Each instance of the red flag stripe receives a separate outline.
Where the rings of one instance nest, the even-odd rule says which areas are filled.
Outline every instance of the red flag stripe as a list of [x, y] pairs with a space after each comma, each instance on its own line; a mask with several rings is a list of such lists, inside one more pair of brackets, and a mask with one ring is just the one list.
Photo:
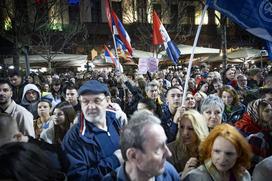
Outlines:
[[163, 44], [163, 40], [162, 36], [160, 32], [160, 28], [161, 22], [156, 12], [155, 11], [154, 9], [153, 14], [153, 37], [152, 41], [153, 45], [158, 45]]

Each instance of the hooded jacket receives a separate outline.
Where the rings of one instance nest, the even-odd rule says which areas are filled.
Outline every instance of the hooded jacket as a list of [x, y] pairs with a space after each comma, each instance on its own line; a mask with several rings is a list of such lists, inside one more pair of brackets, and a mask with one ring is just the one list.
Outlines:
[[[38, 101], [39, 101], [41, 97], [41, 93], [39, 89], [36, 85], [32, 84], [27, 84], [24, 88], [23, 95], [22, 93], [22, 98], [21, 105], [27, 109], [27, 110], [31, 112], [35, 120], [36, 119], [38, 118], [38, 114], [37, 110], [38, 106]], [[38, 93], [38, 95], [37, 100], [33, 102], [29, 102], [26, 98], [26, 92], [30, 90], [33, 90]]]

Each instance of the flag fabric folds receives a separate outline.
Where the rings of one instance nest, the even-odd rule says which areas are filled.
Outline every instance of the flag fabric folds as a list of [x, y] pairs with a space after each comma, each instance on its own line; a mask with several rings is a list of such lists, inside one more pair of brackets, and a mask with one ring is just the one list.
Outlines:
[[[132, 55], [133, 49], [132, 51], [131, 40], [128, 34], [123, 25], [119, 19], [114, 11], [112, 10], [111, 9], [110, 5], [109, 0], [105, 0], [105, 9], [108, 22], [109, 26], [109, 27], [111, 31], [114, 36], [115, 41], [118, 40], [122, 42], [122, 49], [127, 51], [128, 54]], [[117, 41], [116, 43], [118, 43]]]
[[173, 62], [176, 66], [178, 64], [178, 60], [181, 54], [179, 50], [176, 46], [171, 40], [166, 30], [160, 20], [156, 12], [154, 10], [153, 12], [153, 44], [155, 45], [164, 44], [164, 46], [168, 56]]
[[243, 27], [244, 29], [258, 37], [272, 42], [272, 4], [271, 0], [207, 0], [206, 2], [208, 6], [218, 11], [228, 17], [233, 21]]
[[131, 41], [129, 36], [123, 25], [113, 10], [111, 12], [113, 33], [114, 33], [115, 36], [119, 36], [118, 37], [123, 43], [126, 48], [131, 55], [132, 55], [133, 50], [132, 49], [131, 43], [130, 43]]
[[115, 37], [116, 46], [118, 57], [121, 58], [125, 59], [127, 61], [132, 61], [132, 57], [126, 47], [120, 39], [116, 36]]
[[153, 45], [158, 45], [163, 44], [164, 41], [163, 40], [161, 35], [160, 30], [161, 23], [158, 16], [157, 15], [155, 11], [153, 13], [153, 36], [152, 41]]
[[115, 65], [115, 68], [121, 71], [122, 72], [123, 72], [123, 68], [119, 61], [118, 60], [109, 49], [105, 46], [105, 51], [104, 53], [105, 59], [107, 63], [111, 63]]
[[111, 63], [115, 65], [116, 67], [117, 65], [117, 59], [109, 49], [105, 46], [105, 52], [104, 53], [106, 62], [109, 63]]

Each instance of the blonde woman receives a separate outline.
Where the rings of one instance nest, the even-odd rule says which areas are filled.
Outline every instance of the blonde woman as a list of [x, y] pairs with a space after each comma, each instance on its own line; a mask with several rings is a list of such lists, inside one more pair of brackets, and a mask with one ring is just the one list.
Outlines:
[[[198, 166], [198, 147], [201, 142], [209, 135], [207, 123], [204, 118], [198, 111], [192, 109], [187, 111], [186, 111], [182, 114], [178, 120], [179, 128], [179, 132], [178, 132], [176, 140], [168, 145], [171, 152], [172, 152], [172, 156], [173, 157], [169, 158], [169, 163], [170, 162], [174, 165], [178, 172], [182, 172], [182, 174], [183, 174]], [[191, 165], [186, 164], [189, 160], [191, 163]]]

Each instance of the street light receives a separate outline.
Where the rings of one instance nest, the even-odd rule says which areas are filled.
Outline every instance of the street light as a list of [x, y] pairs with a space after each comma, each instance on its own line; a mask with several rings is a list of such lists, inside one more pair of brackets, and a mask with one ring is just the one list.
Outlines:
[[14, 70], [16, 68], [12, 65], [11, 65], [7, 68], [10, 70]]

